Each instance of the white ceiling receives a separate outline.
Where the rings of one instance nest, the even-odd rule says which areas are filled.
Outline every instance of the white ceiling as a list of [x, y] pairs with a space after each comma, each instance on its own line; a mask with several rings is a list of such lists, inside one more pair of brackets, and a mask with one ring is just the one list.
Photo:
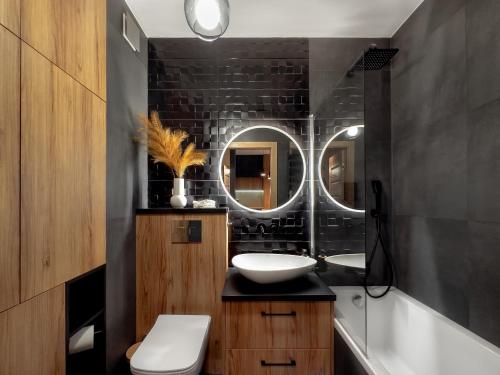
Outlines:
[[[420, 4], [424, 0], [229, 0], [231, 8], [230, 21], [225, 37], [391, 37]], [[148, 38], [163, 37], [193, 37], [194, 35], [188, 27], [184, 15], [183, 0], [126, 0]]]

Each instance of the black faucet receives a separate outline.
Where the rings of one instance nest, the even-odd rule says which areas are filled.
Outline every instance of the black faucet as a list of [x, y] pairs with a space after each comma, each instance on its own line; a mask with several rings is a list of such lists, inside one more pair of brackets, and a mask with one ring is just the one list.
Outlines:
[[257, 226], [256, 230], [258, 233], [259, 231], [261, 235], [264, 236], [266, 232], [266, 227], [263, 223], [259, 223]]

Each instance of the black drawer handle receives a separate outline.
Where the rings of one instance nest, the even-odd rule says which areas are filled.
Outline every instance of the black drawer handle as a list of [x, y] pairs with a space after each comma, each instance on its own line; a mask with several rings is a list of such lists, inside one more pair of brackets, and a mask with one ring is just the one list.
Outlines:
[[288, 313], [269, 313], [262, 311], [261, 312], [261, 316], [264, 317], [282, 316], [287, 316], [294, 317], [297, 315], [295, 311], [292, 311]]
[[296, 361], [292, 359], [290, 362], [286, 363], [269, 363], [264, 360], [261, 360], [261, 366], [264, 367], [295, 367], [296, 365]]

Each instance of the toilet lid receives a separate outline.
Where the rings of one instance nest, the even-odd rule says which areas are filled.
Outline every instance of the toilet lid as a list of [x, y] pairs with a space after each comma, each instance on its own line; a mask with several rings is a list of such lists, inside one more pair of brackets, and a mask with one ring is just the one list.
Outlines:
[[203, 345], [208, 335], [208, 330], [210, 322], [210, 316], [200, 315], [160, 315], [153, 327], [132, 357], [130, 364], [133, 370], [138, 373], [156, 374], [167, 374], [173, 372], [184, 372], [195, 366], [200, 358]]

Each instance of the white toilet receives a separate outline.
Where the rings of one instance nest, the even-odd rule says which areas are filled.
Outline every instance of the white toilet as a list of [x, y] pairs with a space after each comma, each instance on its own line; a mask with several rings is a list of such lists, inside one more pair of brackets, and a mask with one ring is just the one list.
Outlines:
[[198, 375], [201, 371], [207, 346], [209, 329], [211, 317], [203, 315], [160, 315], [152, 328], [131, 358], [130, 367], [132, 374], [137, 375]]

